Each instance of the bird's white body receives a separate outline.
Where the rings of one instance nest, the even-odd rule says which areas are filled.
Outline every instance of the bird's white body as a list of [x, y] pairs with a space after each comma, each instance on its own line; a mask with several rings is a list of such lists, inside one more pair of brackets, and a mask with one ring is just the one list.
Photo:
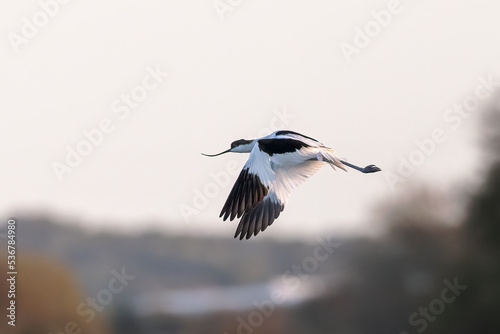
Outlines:
[[318, 171], [323, 165], [328, 164], [333, 168], [338, 167], [346, 171], [344, 164], [366, 173], [379, 171], [378, 167], [372, 166], [361, 168], [342, 161], [336, 157], [333, 150], [314, 139], [292, 131], [282, 130], [274, 132], [267, 136], [253, 140], [241, 140], [233, 142], [230, 149], [221, 153], [232, 152], [251, 153], [229, 195], [220, 215], [224, 220], [242, 216], [235, 237], [240, 235], [240, 239], [247, 238], [265, 230], [280, 214], [294, 189]]
[[[249, 168], [250, 173], [258, 175], [263, 183], [269, 187], [270, 192], [277, 192], [278, 197], [284, 205], [292, 190], [311, 176], [325, 164], [330, 163], [332, 167], [336, 166], [345, 170], [345, 168], [338, 158], [334, 155], [334, 151], [317, 141], [295, 133], [277, 134], [283, 131], [276, 131], [271, 134], [253, 141], [249, 146], [252, 146], [251, 153], [249, 158], [245, 166]], [[298, 141], [309, 146], [304, 146], [292, 152], [288, 152], [270, 155], [260, 149], [258, 144], [260, 140], [266, 140], [273, 139], [279, 140], [286, 139], [290, 139]]]

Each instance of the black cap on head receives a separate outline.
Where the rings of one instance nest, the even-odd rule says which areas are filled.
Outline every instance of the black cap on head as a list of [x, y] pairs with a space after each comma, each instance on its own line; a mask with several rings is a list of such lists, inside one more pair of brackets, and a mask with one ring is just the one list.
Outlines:
[[231, 149], [235, 148], [236, 147], [241, 145], [245, 145], [251, 143], [251, 141], [249, 140], [239, 139], [241, 140], [237, 140], [231, 143]]

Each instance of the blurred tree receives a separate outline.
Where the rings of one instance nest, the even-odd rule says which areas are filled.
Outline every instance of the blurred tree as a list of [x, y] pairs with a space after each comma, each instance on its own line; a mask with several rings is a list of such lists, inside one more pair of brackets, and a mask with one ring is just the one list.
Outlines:
[[[81, 292], [70, 271], [64, 267], [43, 257], [21, 253], [17, 257], [17, 269], [16, 294], [15, 298], [16, 304], [16, 327], [8, 326], [5, 320], [0, 322], [0, 333], [24, 334], [73, 333], [83, 333], [104, 334], [108, 333], [101, 319], [97, 317], [91, 322], [87, 324], [76, 312], [77, 306], [86, 299]], [[5, 311], [8, 300], [3, 292], [0, 301], [0, 307]], [[5, 279], [1, 279], [0, 284], [0, 291], [4, 292], [8, 290]], [[0, 265], [2, 272], [7, 272], [6, 261], [2, 261]]]
[[484, 149], [484, 159], [488, 162], [485, 180], [471, 201], [469, 214], [466, 220], [466, 229], [476, 241], [490, 248], [491, 251], [497, 252], [500, 248], [500, 146], [500, 94], [483, 117], [481, 136], [482, 146]]
[[455, 263], [448, 265], [449, 274], [457, 275], [462, 283], [468, 286], [459, 302], [451, 304], [442, 318], [443, 321], [436, 325], [436, 330], [458, 333], [498, 333], [500, 324], [500, 254], [500, 94], [484, 114], [480, 134], [486, 168], [484, 170], [484, 180], [470, 198], [467, 216], [461, 230], [461, 254]]
[[500, 250], [500, 163], [497, 162], [491, 169], [488, 174], [485, 182], [477, 194], [472, 200], [469, 214], [466, 221], [466, 231], [477, 243], [482, 244], [482, 247], [487, 247], [491, 252], [498, 253]]

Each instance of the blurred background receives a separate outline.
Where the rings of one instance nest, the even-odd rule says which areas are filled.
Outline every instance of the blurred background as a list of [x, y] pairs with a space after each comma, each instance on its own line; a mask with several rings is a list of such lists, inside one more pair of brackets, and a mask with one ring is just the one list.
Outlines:
[[[497, 333], [500, 327], [500, 89], [500, 33], [497, 15], [500, 5], [485, 1], [374, 1], [364, 4], [336, 1], [155, 1], [99, 1], [26, 0], [1, 4], [0, 81], [2, 96], [0, 191], [0, 309], [7, 309], [7, 220], [15, 218], [17, 242], [16, 327], [9, 326], [3, 312], [0, 333], [93, 333], [97, 334], [202, 333]], [[224, 222], [217, 216], [247, 156], [234, 154], [210, 159], [199, 154], [225, 151], [233, 140], [257, 138], [279, 129], [290, 129], [318, 139], [355, 165], [377, 164], [384, 171], [372, 175], [323, 169], [295, 191], [279, 219], [263, 233], [245, 242], [232, 239], [237, 222]]]

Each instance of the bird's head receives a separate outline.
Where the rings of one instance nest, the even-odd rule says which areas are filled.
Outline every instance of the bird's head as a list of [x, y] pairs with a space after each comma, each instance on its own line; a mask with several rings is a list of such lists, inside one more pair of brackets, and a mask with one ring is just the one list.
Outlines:
[[254, 140], [249, 140], [241, 139], [235, 141], [231, 143], [231, 148], [227, 150], [220, 153], [211, 155], [202, 153], [202, 155], [208, 156], [211, 157], [217, 156], [222, 154], [230, 152], [239, 153], [250, 153], [254, 145]]

